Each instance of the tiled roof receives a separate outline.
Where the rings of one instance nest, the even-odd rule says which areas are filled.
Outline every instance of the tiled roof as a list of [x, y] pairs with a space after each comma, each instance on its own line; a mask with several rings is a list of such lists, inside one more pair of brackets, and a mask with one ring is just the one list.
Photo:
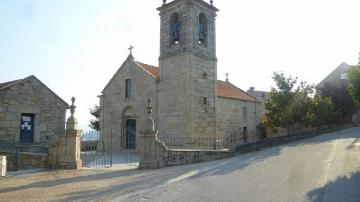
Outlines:
[[218, 80], [217, 83], [217, 95], [220, 97], [235, 99], [239, 100], [250, 101], [257, 101], [257, 99], [256, 99], [245, 92], [239, 88], [229, 82]]
[[[217, 83], [217, 96], [227, 98], [240, 100], [249, 101], [257, 101], [257, 99], [253, 97], [234, 85], [229, 82], [218, 80]], [[159, 68], [155, 66], [150, 65], [136, 61], [136, 63], [142, 67], [145, 70], [152, 76], [155, 78], [159, 78]]]
[[252, 96], [257, 98], [258, 99], [265, 100], [269, 100], [271, 99], [270, 94], [270, 93], [265, 91], [261, 91], [253, 90], [254, 91], [248, 90], [247, 93]]
[[155, 78], [158, 78], [159, 76], [159, 68], [154, 66], [143, 63], [136, 61], [136, 63], [142, 67], [144, 69]]
[[17, 82], [21, 80], [21, 79], [17, 80], [16, 80], [3, 83], [0, 83], [0, 90], [6, 89], [8, 87]]

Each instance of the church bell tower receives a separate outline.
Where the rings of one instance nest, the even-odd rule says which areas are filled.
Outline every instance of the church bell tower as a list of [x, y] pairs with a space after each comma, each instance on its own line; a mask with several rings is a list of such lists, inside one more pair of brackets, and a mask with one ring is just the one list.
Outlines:
[[217, 74], [216, 42], [215, 29], [215, 20], [218, 9], [213, 6], [211, 1], [208, 3], [202, 0], [175, 0], [168, 3], [164, 0], [162, 6], [158, 8], [160, 15], [160, 55], [159, 59], [160, 77], [158, 87], [158, 128], [161, 137], [215, 137], [216, 133], [216, 119], [215, 108], [217, 100], [216, 92]]

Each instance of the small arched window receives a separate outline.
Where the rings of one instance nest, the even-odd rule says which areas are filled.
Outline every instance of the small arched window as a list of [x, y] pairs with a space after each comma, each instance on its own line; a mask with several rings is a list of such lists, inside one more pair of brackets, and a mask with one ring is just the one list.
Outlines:
[[207, 35], [207, 19], [205, 15], [206, 14], [201, 13], [199, 16], [199, 36], [198, 40], [199, 44], [204, 44], [206, 43]]
[[202, 76], [203, 79], [207, 79], [208, 78], [207, 73], [203, 73]]
[[171, 44], [178, 44], [180, 40], [180, 21], [179, 14], [177, 13], [173, 13], [170, 19], [170, 32], [171, 40]]

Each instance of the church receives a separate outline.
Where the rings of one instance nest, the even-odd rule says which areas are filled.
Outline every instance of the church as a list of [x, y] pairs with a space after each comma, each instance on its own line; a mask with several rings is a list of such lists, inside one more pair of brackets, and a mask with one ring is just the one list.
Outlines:
[[[157, 9], [160, 14], [160, 53], [158, 67], [135, 60], [131, 52], [132, 46], [129, 55], [105, 87], [100, 96], [100, 129], [102, 136], [111, 141], [112, 150], [137, 149], [140, 134], [144, 127], [144, 123], [147, 116], [145, 108], [148, 104], [148, 99], [151, 98], [153, 109], [153, 117], [156, 129], [159, 133], [159, 139], [174, 138], [212, 138], [241, 137], [242, 142], [254, 141], [258, 138], [256, 133], [263, 107], [261, 101], [232, 84], [229, 80], [223, 81], [217, 80], [216, 34], [215, 21], [218, 9], [213, 6], [213, 2], [208, 3], [202, 0], [175, 0], [168, 3], [164, 0], [162, 6]], [[105, 144], [111, 144], [108, 140]]]

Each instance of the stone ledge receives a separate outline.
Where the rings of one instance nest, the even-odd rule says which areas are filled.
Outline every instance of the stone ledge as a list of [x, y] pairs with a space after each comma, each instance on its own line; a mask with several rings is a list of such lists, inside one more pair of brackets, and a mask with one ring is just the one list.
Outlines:
[[223, 153], [231, 152], [230, 149], [214, 150], [210, 150], [194, 149], [168, 149], [168, 151], [173, 152], [220, 152], [218, 153], [225, 152]]

